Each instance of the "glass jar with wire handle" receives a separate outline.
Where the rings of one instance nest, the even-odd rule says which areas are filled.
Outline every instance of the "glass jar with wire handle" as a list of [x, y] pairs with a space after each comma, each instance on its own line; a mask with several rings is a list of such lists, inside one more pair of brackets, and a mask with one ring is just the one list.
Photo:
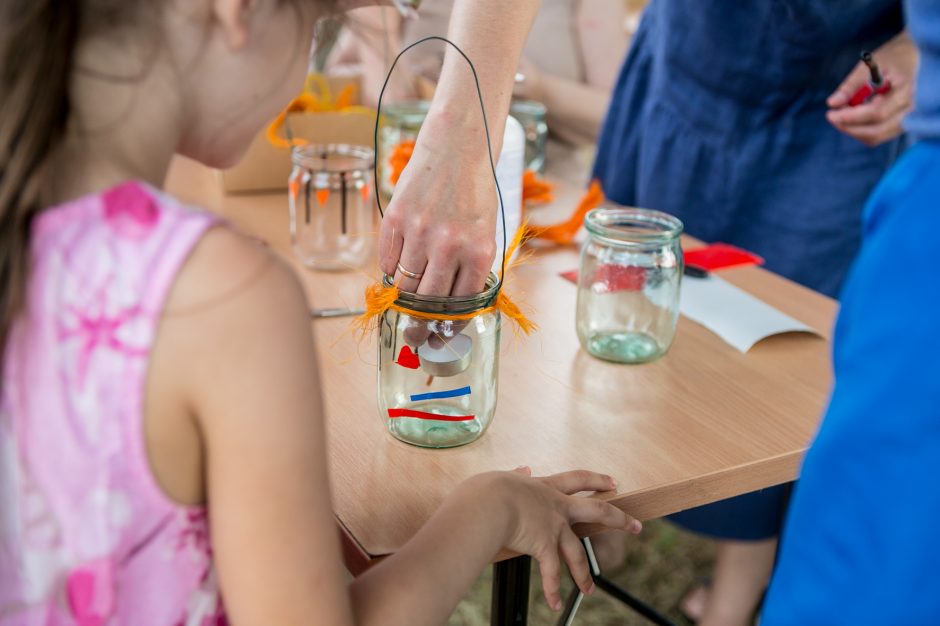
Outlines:
[[[498, 273], [490, 273], [482, 292], [466, 296], [430, 296], [402, 291], [390, 276], [368, 287], [365, 294], [365, 312], [356, 322], [363, 331], [378, 330], [378, 402], [381, 415], [389, 432], [399, 440], [418, 446], [444, 448], [466, 444], [479, 438], [491, 423], [496, 409], [501, 320], [505, 315], [527, 334], [536, 327], [503, 291], [507, 260], [521, 240], [522, 228], [507, 247], [505, 206], [493, 154], [483, 101], [475, 68], [463, 52], [444, 37], [430, 36], [409, 45], [393, 61], [378, 99], [378, 115], [374, 132], [376, 145], [380, 146], [379, 137], [382, 97], [390, 75], [401, 56], [416, 45], [433, 40], [443, 41], [454, 48], [467, 62], [474, 77], [488, 152], [490, 171], [495, 181], [502, 233], [502, 251]], [[376, 197], [379, 214], [383, 215], [381, 198]]]

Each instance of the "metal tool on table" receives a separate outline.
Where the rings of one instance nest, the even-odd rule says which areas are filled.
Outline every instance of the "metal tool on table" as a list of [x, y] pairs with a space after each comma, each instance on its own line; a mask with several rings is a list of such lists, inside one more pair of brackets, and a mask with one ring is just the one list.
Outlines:
[[352, 308], [336, 307], [334, 308], [312, 308], [310, 311], [311, 317], [315, 319], [324, 318], [331, 318], [353, 316], [358, 316], [364, 314], [365, 310], [361, 308]]

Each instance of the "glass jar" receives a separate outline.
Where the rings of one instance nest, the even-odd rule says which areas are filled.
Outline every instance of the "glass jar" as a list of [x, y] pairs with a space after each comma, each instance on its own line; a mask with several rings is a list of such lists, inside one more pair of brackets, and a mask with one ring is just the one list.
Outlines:
[[597, 208], [588, 213], [584, 221], [589, 237], [582, 247], [579, 276], [576, 321], [579, 340], [586, 351], [597, 358], [624, 363], [639, 363], [654, 360], [666, 353], [674, 339], [678, 315], [683, 259], [680, 240], [683, 225], [677, 218], [658, 211], [630, 208]]
[[381, 159], [379, 166], [380, 191], [387, 196], [392, 196], [396, 181], [392, 181], [393, 172], [402, 170], [405, 164], [393, 165], [393, 161], [410, 155], [419, 131], [428, 113], [430, 101], [406, 101], [383, 106], [380, 118], [379, 141], [379, 152]]
[[360, 267], [370, 258], [372, 243], [377, 226], [371, 187], [374, 152], [368, 147], [343, 144], [297, 146], [292, 151], [293, 168], [289, 180], [290, 233], [294, 252], [305, 265], [314, 269], [337, 270]]
[[546, 120], [546, 106], [540, 102], [523, 100], [514, 100], [510, 108], [510, 115], [519, 121], [525, 131], [525, 168], [536, 172], [541, 175], [545, 174], [546, 156], [546, 146], [548, 131]]
[[[393, 309], [386, 310], [380, 317], [378, 355], [378, 402], [380, 411], [390, 433], [399, 440], [422, 447], [443, 448], [463, 445], [479, 438], [490, 424], [496, 408], [498, 363], [500, 338], [500, 313], [491, 306], [495, 303], [497, 278], [491, 273], [483, 293], [462, 297], [434, 297], [401, 292], [395, 305], [415, 312], [409, 313]], [[475, 314], [468, 319], [452, 320], [447, 317]], [[385, 277], [385, 286], [391, 285], [391, 277]]]

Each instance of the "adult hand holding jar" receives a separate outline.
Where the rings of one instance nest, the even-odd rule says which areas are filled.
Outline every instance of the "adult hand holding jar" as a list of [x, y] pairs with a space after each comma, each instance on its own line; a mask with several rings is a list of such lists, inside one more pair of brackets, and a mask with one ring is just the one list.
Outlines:
[[393, 278], [401, 290], [426, 295], [469, 295], [482, 291], [496, 252], [495, 232], [498, 203], [488, 148], [495, 159], [499, 153], [512, 92], [513, 79], [526, 35], [539, 5], [539, 0], [521, 0], [510, 3], [499, 0], [458, 0], [453, 11], [448, 37], [472, 60], [478, 76], [490, 139], [488, 147], [476, 85], [468, 64], [455, 50], [447, 49], [440, 82], [426, 120], [419, 134], [411, 160], [403, 172], [382, 221], [379, 246], [380, 269]]

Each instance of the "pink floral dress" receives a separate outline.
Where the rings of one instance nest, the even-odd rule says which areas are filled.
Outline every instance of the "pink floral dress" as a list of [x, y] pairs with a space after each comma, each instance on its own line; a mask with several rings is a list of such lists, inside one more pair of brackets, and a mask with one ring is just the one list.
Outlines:
[[145, 452], [142, 413], [147, 366], [161, 312], [178, 271], [200, 238], [216, 222], [212, 216], [186, 207], [142, 183], [132, 182], [47, 210], [33, 222], [31, 247], [32, 257], [26, 308], [15, 324], [5, 348], [0, 416], [0, 626], [215, 626], [226, 623], [214, 578], [205, 509], [181, 507], [168, 499], [154, 481]]

